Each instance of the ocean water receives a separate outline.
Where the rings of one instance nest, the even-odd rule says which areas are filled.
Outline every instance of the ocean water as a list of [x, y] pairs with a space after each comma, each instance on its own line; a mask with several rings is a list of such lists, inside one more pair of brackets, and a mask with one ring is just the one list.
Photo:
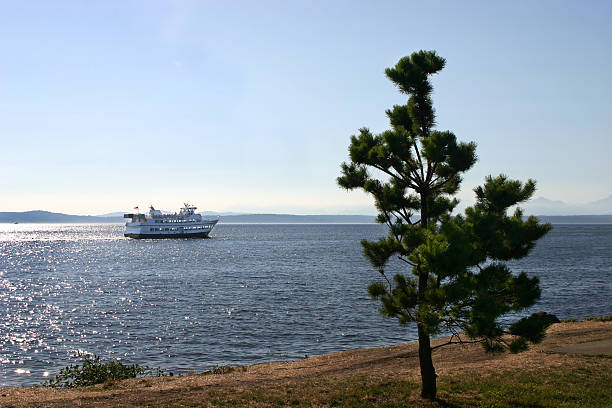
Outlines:
[[[161, 368], [175, 373], [200, 372], [217, 365], [241, 365], [268, 361], [291, 360], [341, 350], [401, 343], [417, 339], [414, 326], [399, 327], [395, 320], [380, 317], [377, 303], [367, 298], [366, 285], [380, 278], [361, 255], [360, 239], [374, 239], [386, 234], [383, 225], [243, 225], [219, 224], [207, 240], [135, 240], [122, 238], [123, 225], [83, 224], [0, 224], [0, 386], [36, 385], [77, 359], [74, 354], [80, 351]], [[612, 225], [556, 225], [527, 258], [512, 264], [514, 270], [541, 276], [542, 298], [532, 311], [545, 310], [562, 318], [612, 314]]]

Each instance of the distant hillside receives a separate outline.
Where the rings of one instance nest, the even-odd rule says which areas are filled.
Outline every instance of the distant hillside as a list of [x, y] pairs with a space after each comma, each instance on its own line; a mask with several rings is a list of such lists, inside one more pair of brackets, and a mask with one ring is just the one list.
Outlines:
[[375, 216], [357, 215], [302, 215], [280, 214], [242, 214], [238, 215], [225, 215], [220, 217], [220, 223], [371, 223], [375, 222]]
[[123, 214], [126, 212], [114, 212], [110, 213], [97, 215], [94, 217], [100, 217], [109, 218], [107, 217], [116, 218], [123, 218]]
[[572, 203], [568, 203], [558, 200], [552, 200], [542, 197], [533, 199], [519, 206], [524, 209], [526, 215], [533, 214], [547, 214], [553, 216], [568, 216], [581, 214], [582, 215], [612, 215], [612, 194], [608, 197], [595, 201], [580, 204]]
[[539, 216], [540, 221], [549, 223], [554, 224], [612, 224], [612, 215], [570, 215], [568, 216]]
[[87, 216], [73, 215], [37, 210], [36, 211], [16, 212], [0, 212], [0, 222], [5, 223], [78, 223], [111, 223], [122, 222], [124, 218], [114, 217], [107, 217]]
[[[518, 206], [524, 210], [525, 215], [569, 216], [600, 215], [612, 215], [612, 195], [605, 198], [585, 203], [569, 203], [559, 200], [553, 200], [543, 197], [534, 198]], [[457, 208], [457, 212], [463, 212], [466, 207], [476, 204], [469, 200], [462, 200]]]

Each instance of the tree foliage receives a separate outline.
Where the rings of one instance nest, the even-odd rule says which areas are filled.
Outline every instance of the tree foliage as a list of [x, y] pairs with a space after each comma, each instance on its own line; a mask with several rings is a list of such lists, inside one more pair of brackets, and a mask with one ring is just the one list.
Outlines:
[[[432, 51], [420, 51], [402, 59], [393, 67], [386, 70], [386, 75], [408, 99], [406, 105], [397, 105], [386, 111], [392, 129], [374, 135], [368, 128], [359, 128], [359, 134], [351, 137], [349, 149], [350, 161], [341, 165], [342, 175], [336, 181], [345, 189], [362, 189], [373, 196], [378, 213], [377, 221], [388, 226], [390, 235], [377, 241], [362, 241], [364, 255], [385, 279], [371, 284], [368, 290], [371, 297], [380, 300], [382, 315], [397, 318], [401, 325], [416, 322], [419, 332], [419, 348], [424, 397], [436, 398], [435, 371], [431, 362], [430, 336], [445, 332], [454, 333], [451, 343], [462, 341], [461, 334], [483, 344], [488, 351], [501, 351], [507, 349], [513, 352], [524, 350], [528, 344], [541, 341], [547, 322], [536, 315], [522, 319], [508, 327], [500, 323], [500, 317], [510, 312], [520, 312], [533, 305], [540, 296], [539, 280], [524, 273], [514, 274], [503, 262], [525, 257], [540, 238], [550, 230], [550, 224], [540, 224], [535, 217], [524, 218], [520, 209], [510, 210], [529, 199], [536, 190], [533, 179], [523, 183], [503, 175], [487, 177], [483, 185], [475, 189], [476, 204], [466, 209], [464, 214], [452, 215], [458, 201], [454, 196], [460, 188], [462, 175], [477, 162], [476, 143], [459, 142], [453, 132], [435, 130], [435, 114], [431, 98], [432, 87], [429, 77], [444, 68], [445, 60]], [[389, 278], [384, 271], [391, 257], [398, 257], [406, 266], [406, 271]]]

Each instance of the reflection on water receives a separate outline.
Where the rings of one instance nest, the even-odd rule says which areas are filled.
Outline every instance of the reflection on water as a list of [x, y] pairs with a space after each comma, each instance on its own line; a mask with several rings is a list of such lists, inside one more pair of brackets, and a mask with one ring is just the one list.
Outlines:
[[[380, 225], [218, 225], [209, 240], [131, 240], [122, 237], [123, 226], [115, 224], [0, 224], [0, 385], [35, 384], [56, 373], [58, 369], [75, 361], [74, 353], [83, 352], [162, 368], [176, 373], [205, 370], [217, 364], [246, 364], [275, 360], [297, 359], [312, 355], [352, 348], [398, 343], [412, 340], [416, 337], [412, 327], [399, 328], [396, 321], [381, 318], [377, 311], [378, 305], [367, 297], [366, 286], [378, 277], [361, 256], [360, 238], [373, 239], [386, 233]], [[515, 269], [541, 275], [543, 299], [536, 309], [551, 311], [560, 317], [610, 314], [612, 266], [612, 226], [557, 226], [538, 246], [530, 258], [514, 264]]]

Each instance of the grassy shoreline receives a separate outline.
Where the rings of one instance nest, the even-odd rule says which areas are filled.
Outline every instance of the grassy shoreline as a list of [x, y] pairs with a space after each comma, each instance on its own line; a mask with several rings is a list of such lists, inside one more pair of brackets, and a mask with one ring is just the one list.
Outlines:
[[612, 322], [592, 320], [554, 324], [549, 329], [545, 341], [525, 353], [486, 355], [478, 345], [445, 346], [434, 354], [439, 386], [439, 402], [423, 401], [419, 396], [420, 384], [416, 343], [369, 349], [355, 350], [317, 356], [294, 362], [260, 364], [217, 373], [172, 377], [131, 379], [82, 389], [66, 390], [38, 388], [5, 388], [1, 390], [0, 407], [59, 407], [82, 406], [111, 407], [115, 406], [136, 407], [144, 406], [159, 407], [228, 407], [239, 406], [262, 407], [276, 406], [319, 407], [519, 407], [612, 407], [612, 392], [605, 384], [612, 384], [612, 358], [606, 354], [591, 356], [552, 352], [556, 348], [612, 337]]

